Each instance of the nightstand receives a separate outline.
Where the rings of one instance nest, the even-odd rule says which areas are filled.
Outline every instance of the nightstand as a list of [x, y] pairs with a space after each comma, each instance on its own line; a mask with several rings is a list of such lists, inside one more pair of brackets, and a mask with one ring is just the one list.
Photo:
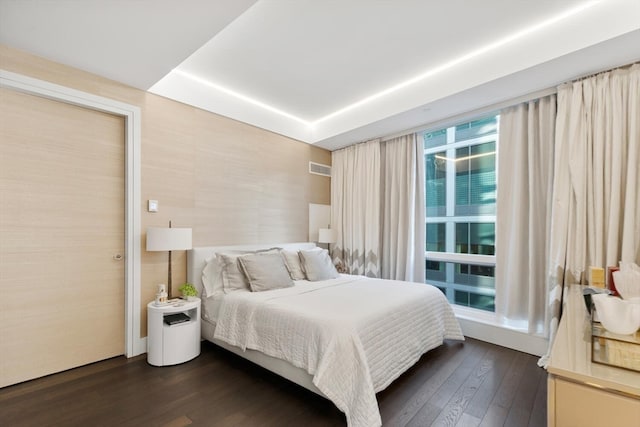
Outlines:
[[[147, 339], [148, 363], [155, 366], [163, 366], [179, 364], [190, 360], [200, 355], [201, 324], [200, 326], [201, 299], [196, 299], [192, 301], [181, 301], [163, 306], [156, 306], [154, 302], [150, 302], [147, 306], [148, 335]], [[170, 325], [166, 321], [181, 314], [187, 315], [188, 320]]]

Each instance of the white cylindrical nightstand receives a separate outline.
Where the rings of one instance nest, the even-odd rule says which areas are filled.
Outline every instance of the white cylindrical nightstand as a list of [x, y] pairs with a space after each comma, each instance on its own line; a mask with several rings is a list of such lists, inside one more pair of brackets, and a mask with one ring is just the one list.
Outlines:
[[[156, 306], [154, 302], [150, 302], [147, 306], [148, 335], [147, 339], [148, 363], [155, 366], [163, 366], [179, 364], [191, 360], [200, 354], [201, 325], [200, 324], [201, 300], [197, 299], [193, 301], [181, 301], [163, 306]], [[190, 319], [181, 323], [168, 324], [171, 315], [181, 314], [185, 314]]]

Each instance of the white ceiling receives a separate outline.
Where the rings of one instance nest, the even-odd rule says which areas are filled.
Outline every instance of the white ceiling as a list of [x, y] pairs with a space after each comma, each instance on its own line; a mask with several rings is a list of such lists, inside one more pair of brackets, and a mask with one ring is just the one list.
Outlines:
[[192, 1], [148, 0], [30, 0], [0, 0], [0, 42], [32, 53], [310, 143], [332, 150], [368, 138], [391, 134], [469, 112], [561, 83], [576, 77], [640, 59], [640, 0], [485, 0], [481, 2], [465, 0], [430, 1], [420, 0], [245, 0]]

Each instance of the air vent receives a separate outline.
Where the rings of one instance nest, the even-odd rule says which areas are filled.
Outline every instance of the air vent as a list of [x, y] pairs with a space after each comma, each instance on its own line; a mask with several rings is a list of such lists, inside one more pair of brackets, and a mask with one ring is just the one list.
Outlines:
[[331, 177], [331, 167], [328, 165], [321, 164], [313, 162], [309, 162], [309, 173], [310, 173], [323, 176]]

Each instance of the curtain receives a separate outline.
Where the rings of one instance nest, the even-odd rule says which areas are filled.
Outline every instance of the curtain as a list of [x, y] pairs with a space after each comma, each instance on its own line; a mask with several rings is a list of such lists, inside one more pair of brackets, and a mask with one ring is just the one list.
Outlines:
[[347, 273], [424, 283], [425, 220], [424, 207], [424, 161], [423, 148], [414, 133], [384, 142], [375, 140], [342, 149], [332, 153], [331, 207], [332, 227], [337, 230], [338, 240], [332, 249], [332, 256], [335, 262], [341, 265]]
[[386, 279], [403, 280], [424, 283], [425, 275], [424, 253], [425, 249], [425, 202], [424, 198], [425, 186], [423, 145], [418, 141], [416, 134], [410, 134], [384, 142], [382, 146], [382, 169], [383, 203], [382, 212], [383, 216], [382, 237], [381, 277]]
[[[583, 283], [588, 266], [604, 267], [617, 265], [619, 261], [640, 262], [640, 90], [640, 63], [630, 67], [611, 71], [560, 86], [558, 90], [558, 105], [552, 210], [551, 215], [550, 265], [548, 269], [550, 348], [553, 342], [561, 311], [563, 290], [567, 284]], [[538, 363], [545, 366], [548, 358], [548, 353]]]
[[496, 313], [503, 322], [515, 326], [527, 326], [529, 334], [543, 333], [544, 329], [547, 297], [546, 280], [551, 203], [556, 113], [556, 96], [553, 95], [505, 109], [500, 114], [500, 147], [498, 151], [498, 189], [496, 223], [496, 292], [495, 305]]
[[342, 265], [346, 273], [364, 275], [371, 277], [380, 277], [380, 214], [381, 186], [380, 163], [380, 140], [375, 140], [341, 149], [332, 153], [331, 200], [331, 223], [339, 238], [332, 248], [333, 261]]

